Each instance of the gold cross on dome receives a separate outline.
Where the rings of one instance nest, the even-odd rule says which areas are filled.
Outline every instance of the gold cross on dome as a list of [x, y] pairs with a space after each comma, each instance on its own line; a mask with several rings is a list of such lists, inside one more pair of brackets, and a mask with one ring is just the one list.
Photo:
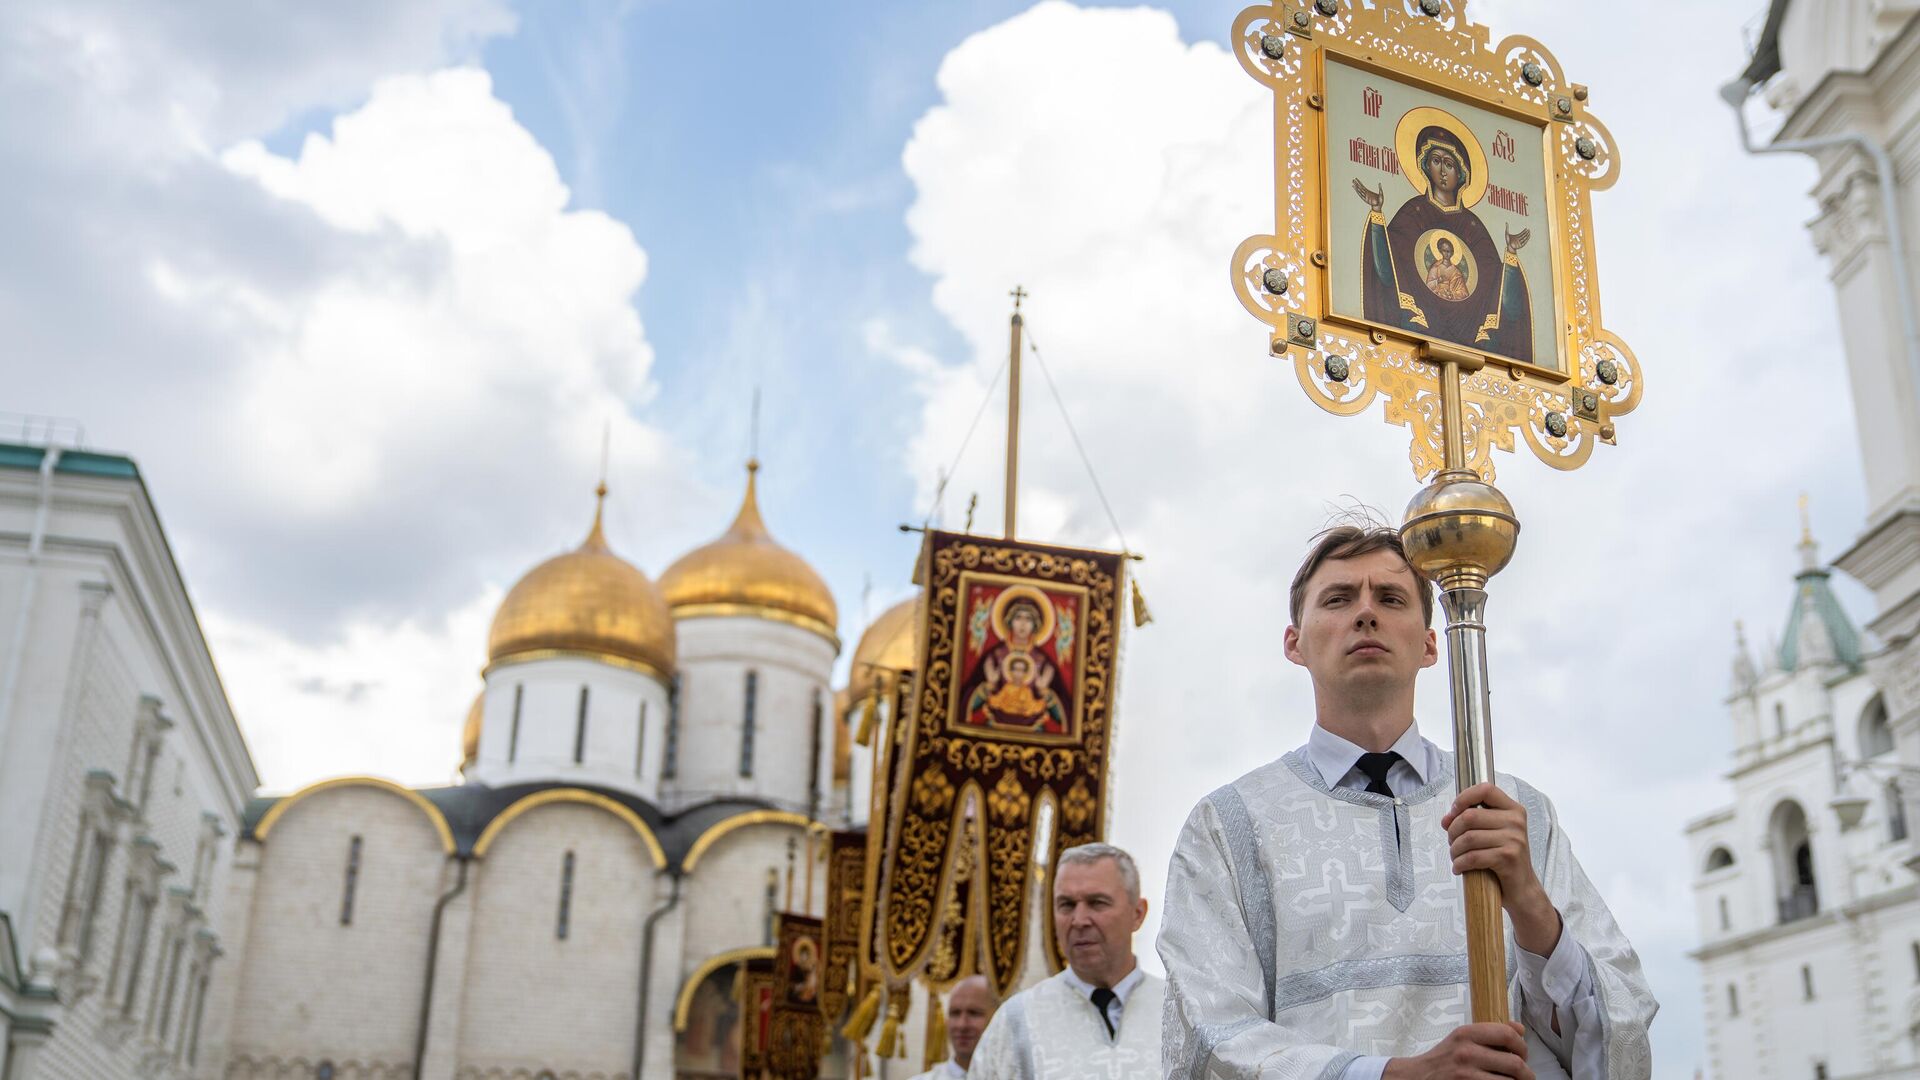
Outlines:
[[1021, 302], [1028, 294], [1023, 287], [1016, 285], [1015, 289], [1010, 292], [1015, 301], [1015, 311], [1018, 312]]

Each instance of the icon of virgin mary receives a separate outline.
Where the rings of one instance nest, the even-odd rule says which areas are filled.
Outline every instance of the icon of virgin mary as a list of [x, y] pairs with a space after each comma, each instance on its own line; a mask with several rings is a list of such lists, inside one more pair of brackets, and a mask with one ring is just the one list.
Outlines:
[[1052, 604], [1042, 592], [1029, 586], [1013, 586], [1001, 592], [992, 602], [989, 623], [997, 641], [986, 650], [968, 681], [963, 714], [967, 725], [1062, 734], [1069, 730], [1063, 696], [1069, 689], [1059, 667], [1048, 653], [1047, 644], [1054, 636], [1056, 620]]
[[1530, 229], [1507, 233], [1499, 246], [1473, 208], [1486, 191], [1488, 166], [1485, 153], [1466, 124], [1442, 109], [1424, 106], [1409, 110], [1398, 123], [1395, 142], [1403, 174], [1418, 193], [1401, 204], [1390, 221], [1384, 216], [1385, 188], [1369, 189], [1356, 178], [1352, 187], [1369, 208], [1362, 258], [1364, 318], [1374, 322], [1530, 363], [1534, 362], [1530, 297], [1518, 254], [1530, 238]]

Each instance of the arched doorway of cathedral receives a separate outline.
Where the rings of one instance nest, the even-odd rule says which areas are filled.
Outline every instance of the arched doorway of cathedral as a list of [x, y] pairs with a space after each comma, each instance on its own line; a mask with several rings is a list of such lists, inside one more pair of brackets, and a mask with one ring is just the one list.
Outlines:
[[[691, 971], [675, 1002], [675, 1080], [732, 1080], [740, 1075], [740, 1055], [743, 1032], [738, 978], [747, 959], [774, 957], [772, 947], [748, 947], [715, 954]], [[847, 1074], [846, 1044], [836, 1030], [831, 1053], [823, 1060], [820, 1071], [822, 1077]]]
[[1784, 923], [1810, 917], [1819, 911], [1819, 900], [1807, 816], [1798, 801], [1787, 799], [1779, 803], [1770, 816], [1768, 836], [1773, 861], [1779, 922]]

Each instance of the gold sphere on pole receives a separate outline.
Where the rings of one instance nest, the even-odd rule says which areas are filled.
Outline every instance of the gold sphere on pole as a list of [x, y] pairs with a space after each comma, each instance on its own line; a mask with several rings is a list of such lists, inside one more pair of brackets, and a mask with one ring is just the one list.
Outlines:
[[1402, 541], [1413, 569], [1445, 591], [1460, 588], [1484, 588], [1487, 580], [1507, 565], [1514, 552], [1520, 527], [1509, 500], [1496, 488], [1469, 470], [1454, 469], [1439, 472], [1432, 483], [1421, 489], [1409, 503], [1401, 530]]

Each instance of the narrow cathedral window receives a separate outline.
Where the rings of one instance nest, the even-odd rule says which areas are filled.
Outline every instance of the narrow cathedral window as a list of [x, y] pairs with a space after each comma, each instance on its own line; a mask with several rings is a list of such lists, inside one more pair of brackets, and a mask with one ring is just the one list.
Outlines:
[[573, 753], [573, 762], [578, 764], [583, 762], [587, 730], [589, 695], [589, 689], [583, 685], [580, 691], [577, 714], [576, 731]]
[[146, 944], [149, 936], [157, 898], [142, 894], [139, 899], [138, 906], [139, 910], [130, 958], [130, 967], [121, 1005], [123, 1015], [132, 1016], [144, 965]]
[[1803, 989], [1803, 1000], [1811, 1001], [1815, 998], [1812, 973], [1809, 965], [1802, 965], [1801, 974]]
[[676, 673], [672, 678], [669, 686], [668, 703], [669, 709], [663, 751], [663, 760], [661, 774], [663, 780], [674, 779], [677, 775], [677, 762], [680, 727], [680, 709], [681, 677]]
[[524, 687], [521, 683], [515, 685], [513, 705], [511, 716], [508, 755], [509, 763], [515, 761], [517, 754], [517, 744], [520, 727]]
[[1915, 979], [1916, 983], [1920, 983], [1920, 942], [1915, 942], [1910, 945], [1911, 953], [1915, 970]]
[[1897, 782], [1890, 782], [1886, 789], [1890, 841], [1902, 841], [1908, 837], [1908, 826], [1904, 801]]
[[1774, 707], [1774, 714], [1776, 725], [1776, 735], [1783, 738], [1787, 733], [1787, 723], [1783, 704], [1776, 703]]
[[1815, 1080], [1828, 1080], [1829, 1075], [1827, 1065], [1823, 1062], [1817, 1062], [1815, 1065]]
[[643, 698], [640, 703], [636, 728], [636, 744], [634, 764], [634, 769], [636, 777], [643, 775], [644, 749], [648, 704]]
[[157, 760], [161, 747], [156, 739], [148, 743], [145, 749], [145, 760], [139, 796], [136, 806], [137, 810], [144, 814], [151, 794], [153, 774], [157, 766]]
[[340, 920], [342, 926], [351, 925], [362, 851], [362, 836], [355, 835], [351, 838], [346, 869]]
[[1739, 1016], [1739, 1003], [1736, 987], [1730, 984], [1727, 988], [1728, 1006], [1728, 1012], [1730, 1017], [1735, 1017]]
[[757, 687], [757, 671], [748, 670], [745, 676], [744, 710], [739, 775], [744, 778], [753, 777], [754, 747], [756, 731]]
[[820, 762], [822, 751], [824, 708], [820, 693], [816, 691], [812, 710], [809, 770], [809, 816], [817, 816], [821, 799]]
[[210, 972], [203, 969], [199, 977], [193, 1014], [186, 1049], [186, 1062], [190, 1068], [196, 1064], [201, 1031], [210, 979]]
[[569, 935], [571, 902], [575, 863], [575, 853], [567, 850], [563, 858], [559, 904], [556, 931], [556, 935], [559, 940], [566, 940]]
[[1718, 909], [1720, 928], [1723, 932], [1730, 929], [1730, 918], [1728, 902], [1724, 896], [1718, 899]]

